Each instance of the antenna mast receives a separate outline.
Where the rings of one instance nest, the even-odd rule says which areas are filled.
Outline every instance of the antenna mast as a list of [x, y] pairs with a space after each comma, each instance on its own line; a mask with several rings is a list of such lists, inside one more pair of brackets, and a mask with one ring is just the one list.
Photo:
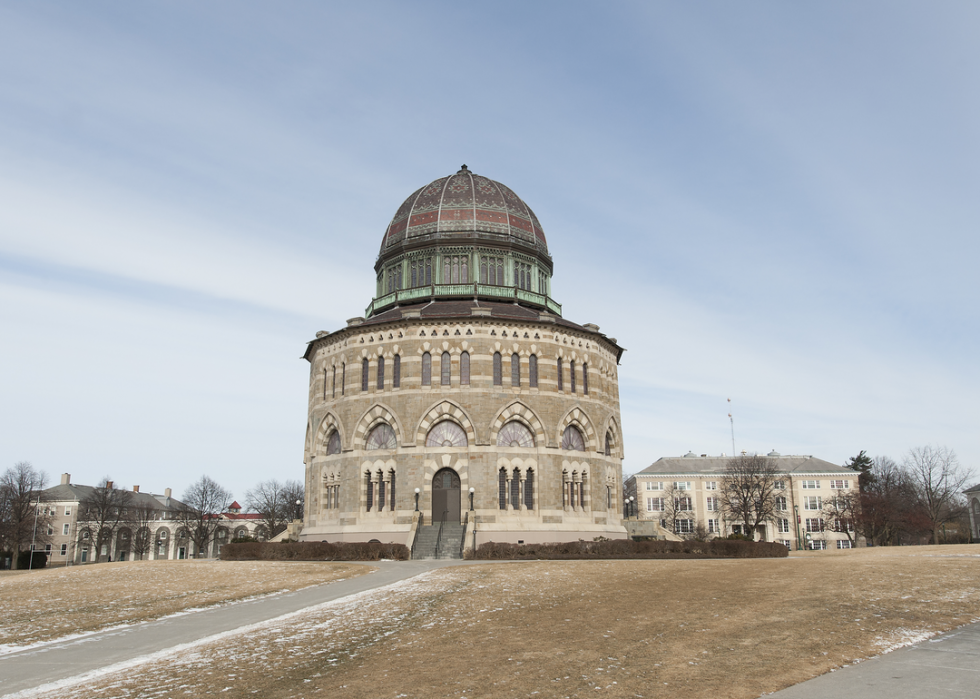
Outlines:
[[[732, 412], [728, 412], [728, 416], [730, 420], [731, 427], [732, 449], [732, 457], [735, 458], [736, 454], [735, 448], [734, 427]], [[730, 407], [731, 401], [730, 397], [727, 401]]]

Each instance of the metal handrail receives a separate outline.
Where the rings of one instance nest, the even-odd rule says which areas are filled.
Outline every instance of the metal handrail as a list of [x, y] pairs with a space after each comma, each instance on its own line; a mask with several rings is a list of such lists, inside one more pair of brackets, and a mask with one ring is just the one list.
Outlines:
[[435, 555], [438, 559], [440, 555], [441, 539], [444, 525], [449, 511], [447, 509], [443, 511], [437, 536], [437, 540], [435, 550]]
[[411, 549], [411, 556], [413, 560], [415, 558], [416, 548], [420, 531], [424, 523], [424, 512], [418, 512], [419, 516], [418, 522], [412, 544]]
[[466, 512], [465, 517], [463, 532], [460, 542], [460, 559], [463, 559], [464, 555], [465, 546], [467, 533], [469, 524], [469, 512]]

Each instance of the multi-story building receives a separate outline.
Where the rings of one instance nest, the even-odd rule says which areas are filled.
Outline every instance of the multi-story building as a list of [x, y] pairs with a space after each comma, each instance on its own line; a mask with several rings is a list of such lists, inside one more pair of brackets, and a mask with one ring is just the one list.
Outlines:
[[980, 484], [978, 484], [964, 491], [967, 501], [967, 507], [969, 515], [971, 541], [980, 541]]
[[[181, 522], [180, 512], [185, 509], [184, 503], [172, 497], [172, 490], [168, 487], [162, 495], [143, 492], [134, 485], [118, 524], [113, 527], [113, 534], [96, 552], [96, 535], [94, 523], [85, 521], [82, 503], [93, 496], [96, 487], [71, 483], [70, 474], [64, 473], [59, 485], [46, 489], [43, 493], [41, 507], [47, 511], [50, 523], [47, 533], [51, 541], [43, 547], [48, 554], [48, 565], [61, 565], [87, 563], [99, 560], [125, 561], [140, 558], [147, 560], [183, 559], [199, 556], [188, 530]], [[242, 513], [236, 501], [228, 511], [218, 516], [219, 523], [204, 555], [217, 556], [222, 545], [235, 537], [256, 536], [260, 527], [260, 515]], [[149, 534], [148, 546], [135, 544], [134, 535], [140, 526], [146, 526]], [[142, 509], [140, 525], [132, 515]]]
[[[785, 456], [772, 452], [766, 456], [775, 464], [777, 473], [771, 487], [772, 515], [750, 535], [759, 540], [777, 541], [792, 549], [846, 549], [855, 545], [859, 539], [849, 512], [858, 492], [858, 472], [809, 456]], [[642, 533], [644, 522], [651, 523], [656, 535], [671, 539], [682, 538], [699, 530], [713, 537], [723, 537], [733, 533], [748, 534], [740, 520], [726, 513], [722, 496], [727, 467], [732, 457], [699, 455], [690, 452], [682, 457], [663, 457], [626, 481], [626, 502], [627, 528]], [[642, 523], [631, 527], [630, 522]]]
[[439, 524], [440, 540], [478, 545], [484, 542], [548, 542], [626, 536], [620, 514], [622, 441], [617, 366], [624, 350], [593, 323], [577, 324], [562, 317], [561, 306], [550, 296], [553, 264], [542, 227], [531, 209], [508, 186], [473, 173], [464, 165], [458, 172], [425, 185], [404, 200], [384, 234], [375, 266], [376, 294], [365, 314], [333, 332], [318, 332], [304, 353], [310, 369], [305, 451], [306, 489], [303, 540], [413, 542], [416, 531]]

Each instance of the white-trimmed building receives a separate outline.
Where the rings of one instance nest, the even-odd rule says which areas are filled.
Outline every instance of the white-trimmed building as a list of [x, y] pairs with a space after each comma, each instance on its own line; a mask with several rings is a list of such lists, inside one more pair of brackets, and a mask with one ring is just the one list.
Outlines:
[[[724, 537], [732, 533], [744, 533], [740, 522], [725, 516], [720, 496], [726, 469], [731, 457], [689, 453], [680, 457], [662, 457], [650, 466], [629, 478], [626, 483], [626, 528], [640, 534], [651, 533], [664, 538], [677, 539], [694, 531], [699, 522], [711, 536]], [[858, 472], [811, 456], [785, 456], [772, 451], [767, 457], [776, 462], [780, 476], [775, 487], [775, 517], [753, 533], [757, 540], [777, 541], [792, 549], [845, 549], [857, 544], [859, 539], [852, 525], [833, 521], [829, 514], [834, 499], [844, 494], [856, 495], [859, 491]]]
[[[96, 487], [71, 483], [70, 474], [64, 473], [59, 484], [43, 491], [42, 509], [47, 511], [51, 521], [47, 532], [51, 541], [42, 548], [48, 553], [48, 565], [82, 564], [100, 560], [124, 561], [139, 558], [133, 546], [135, 524], [131, 522], [120, 523], [109, 542], [104, 543], [101, 551], [96, 551], [95, 535], [91, 523], [79, 520], [80, 504], [94, 493]], [[150, 539], [149, 550], [142, 555], [143, 560], [193, 559], [198, 554], [187, 530], [180, 520], [179, 513], [184, 507], [184, 503], [172, 497], [172, 489], [166, 488], [163, 495], [141, 492], [138, 486], [134, 486], [126, 509], [144, 508], [154, 513], [149, 521]], [[219, 515], [220, 522], [206, 552], [207, 557], [218, 557], [221, 546], [239, 536], [256, 536], [261, 523], [260, 515], [243, 514], [236, 501], [227, 513]]]
[[964, 491], [967, 501], [967, 507], [969, 515], [971, 541], [980, 541], [980, 482]]

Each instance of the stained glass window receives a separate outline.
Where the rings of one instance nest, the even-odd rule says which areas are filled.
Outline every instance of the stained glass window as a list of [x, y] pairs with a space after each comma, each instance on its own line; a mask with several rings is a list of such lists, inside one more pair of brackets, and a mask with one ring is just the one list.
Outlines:
[[581, 432], [575, 426], [569, 425], [565, 429], [563, 434], [561, 448], [565, 450], [585, 451], [584, 439]]
[[507, 423], [502, 427], [498, 433], [497, 440], [497, 446], [509, 447], [534, 448], [534, 437], [530, 430], [522, 423], [515, 420]]
[[457, 424], [449, 420], [445, 420], [438, 423], [430, 429], [426, 439], [426, 447], [464, 447], [468, 444], [466, 435], [463, 429]]
[[386, 423], [381, 423], [371, 430], [367, 438], [366, 447], [367, 450], [392, 449], [396, 449], [396, 438], [395, 433], [392, 427]]

